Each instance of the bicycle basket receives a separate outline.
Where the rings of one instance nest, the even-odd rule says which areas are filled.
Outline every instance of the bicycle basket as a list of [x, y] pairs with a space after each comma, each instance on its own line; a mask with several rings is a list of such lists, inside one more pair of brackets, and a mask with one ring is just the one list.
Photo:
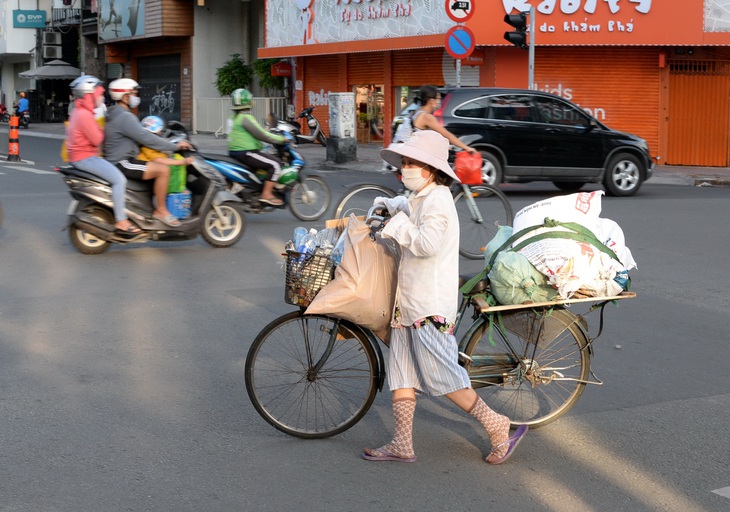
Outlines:
[[287, 251], [286, 262], [285, 303], [305, 307], [309, 305], [322, 287], [332, 280], [334, 272], [334, 267], [329, 255], [305, 254], [294, 251]]

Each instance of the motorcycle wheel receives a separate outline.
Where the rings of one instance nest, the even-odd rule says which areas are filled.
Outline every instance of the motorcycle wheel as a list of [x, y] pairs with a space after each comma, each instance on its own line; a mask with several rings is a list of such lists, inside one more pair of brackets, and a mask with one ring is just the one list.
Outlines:
[[319, 219], [325, 213], [329, 207], [331, 198], [331, 192], [326, 182], [318, 176], [308, 176], [301, 181], [296, 183], [289, 192], [288, 205], [294, 216], [303, 221], [310, 221]]
[[[71, 244], [82, 254], [93, 255], [101, 254], [107, 251], [110, 247], [111, 243], [100, 239], [84, 230], [79, 228], [72, 224], [69, 228], [69, 236]], [[114, 224], [114, 218], [111, 212], [102, 208], [96, 207], [92, 207], [84, 211], [88, 214], [105, 223]]]
[[321, 145], [326, 147], [327, 144], [326, 139], [326, 138], [323, 132], [320, 131], [317, 136], [317, 140]]
[[226, 202], [218, 206], [221, 213], [220, 217], [215, 209], [211, 208], [205, 215], [201, 235], [206, 242], [211, 246], [220, 248], [233, 246], [243, 236], [246, 226], [246, 219], [243, 212], [243, 207], [240, 203]]

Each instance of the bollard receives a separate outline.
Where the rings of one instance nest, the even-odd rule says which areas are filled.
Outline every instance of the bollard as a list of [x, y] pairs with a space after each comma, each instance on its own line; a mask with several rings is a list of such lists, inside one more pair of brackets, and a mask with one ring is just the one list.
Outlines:
[[21, 161], [19, 154], [19, 134], [18, 130], [19, 122], [19, 117], [15, 116], [11, 116], [9, 122], [8, 156], [7, 161], [17, 162]]

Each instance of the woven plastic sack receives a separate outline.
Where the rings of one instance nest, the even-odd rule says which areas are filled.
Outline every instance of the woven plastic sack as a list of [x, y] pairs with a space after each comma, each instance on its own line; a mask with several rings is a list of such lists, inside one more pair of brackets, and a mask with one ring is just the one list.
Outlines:
[[557, 290], [548, 284], [547, 280], [530, 262], [526, 257], [519, 253], [511, 251], [502, 251], [497, 257], [489, 273], [490, 289], [498, 303], [507, 305], [551, 301], [557, 296]]

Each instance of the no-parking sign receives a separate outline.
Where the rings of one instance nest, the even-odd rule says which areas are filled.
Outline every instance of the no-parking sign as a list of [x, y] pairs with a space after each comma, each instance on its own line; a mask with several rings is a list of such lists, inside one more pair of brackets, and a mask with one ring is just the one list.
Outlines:
[[464, 59], [472, 53], [475, 47], [475, 36], [471, 30], [464, 26], [454, 26], [447, 32], [445, 42], [446, 51], [455, 59]]
[[445, 0], [445, 10], [450, 19], [458, 23], [465, 22], [473, 15], [475, 0]]

